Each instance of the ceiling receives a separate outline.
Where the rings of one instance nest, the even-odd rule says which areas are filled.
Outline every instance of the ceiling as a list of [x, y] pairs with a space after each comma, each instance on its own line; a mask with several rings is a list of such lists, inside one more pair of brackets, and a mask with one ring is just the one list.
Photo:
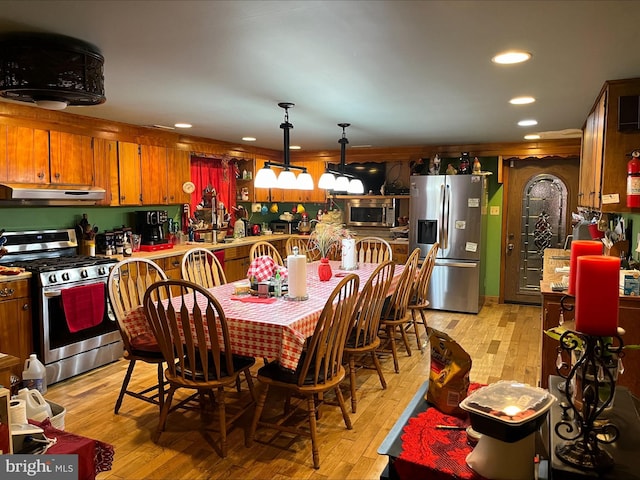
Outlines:
[[[41, 31], [68, 35], [94, 44], [104, 53], [106, 103], [93, 107], [68, 107], [68, 112], [138, 125], [172, 125], [178, 121], [194, 124], [187, 134], [242, 144], [241, 136], [254, 136], [258, 147], [282, 149], [283, 136], [279, 126], [285, 115], [278, 102], [293, 102], [291, 143], [306, 150], [339, 149], [340, 121], [353, 124], [346, 130], [351, 146], [446, 145], [522, 141], [525, 133], [556, 132], [542, 137], [567, 137], [567, 129], [580, 129], [605, 80], [640, 77], [640, 53], [637, 24], [640, 13], [639, 1], [257, 1], [54, 1], [0, 1], [0, 31]], [[534, 54], [530, 62], [502, 67], [491, 62], [491, 56], [508, 49], [523, 49]], [[509, 105], [508, 100], [518, 95], [533, 95], [538, 101], [524, 106]], [[540, 122], [534, 127], [518, 127], [517, 121], [532, 118]]]

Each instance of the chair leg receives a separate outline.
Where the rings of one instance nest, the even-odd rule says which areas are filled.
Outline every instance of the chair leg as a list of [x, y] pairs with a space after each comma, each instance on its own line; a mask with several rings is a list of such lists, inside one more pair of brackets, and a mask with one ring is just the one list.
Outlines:
[[225, 394], [224, 387], [219, 387], [217, 393], [218, 405], [219, 419], [219, 423], [221, 438], [221, 454], [224, 459], [227, 455], [228, 448], [227, 441], [226, 419], [225, 402]]
[[250, 393], [252, 398], [254, 402], [257, 400], [254, 388], [253, 380], [249, 369], [245, 369], [245, 376]]
[[394, 333], [395, 327], [392, 325], [388, 325], [386, 328], [388, 338], [389, 338], [392, 354], [394, 365], [394, 369], [396, 373], [399, 373], [399, 367], [397, 353], [397, 347], [395, 341]]
[[346, 407], [342, 393], [338, 385], [334, 389], [342, 414], [345, 425], [348, 430], [352, 430], [352, 424], [348, 413]]
[[246, 439], [245, 444], [249, 448], [251, 446], [255, 437], [255, 433], [263, 410], [264, 408], [269, 388], [269, 385], [264, 385], [263, 391], [261, 393], [256, 403], [256, 407], [255, 409], [253, 418], [248, 435]]
[[383, 389], [387, 389], [387, 386], [378, 357], [375, 351], [372, 351], [371, 354], [374, 365], [378, 373], [381, 385]]
[[310, 427], [310, 434], [312, 443], [312, 447], [313, 465], [315, 469], [319, 469], [319, 452], [317, 444], [317, 436], [316, 413], [316, 406], [315, 401], [313, 396], [309, 396], [307, 400], [309, 410], [308, 415]]
[[356, 413], [357, 404], [356, 393], [356, 373], [355, 375], [356, 368], [355, 363], [355, 359], [354, 355], [349, 355], [349, 376], [350, 380], [351, 400], [352, 413]]
[[175, 391], [175, 387], [171, 384], [166, 398], [163, 404], [163, 407], [160, 413], [159, 423], [155, 435], [153, 436], [153, 440], [156, 444], [159, 440], [160, 436], [162, 432], [165, 428], [166, 422], [170, 408]]
[[400, 325], [400, 330], [404, 345], [408, 356], [411, 356], [412, 354], [409, 344], [409, 341], [406, 332], [405, 327], [404, 329], [402, 325]]
[[421, 342], [420, 336], [418, 328], [418, 321], [416, 318], [416, 311], [415, 309], [411, 309], [412, 321], [416, 338], [417, 345], [420, 352], [423, 352], [423, 346]]
[[164, 403], [164, 375], [163, 362], [159, 362], [157, 367], [158, 383], [158, 402], [161, 411]]
[[114, 409], [114, 413], [117, 414], [120, 408], [130, 380], [136, 362], [135, 358], [129, 361], [129, 365], [122, 384], [119, 395], [116, 402]]

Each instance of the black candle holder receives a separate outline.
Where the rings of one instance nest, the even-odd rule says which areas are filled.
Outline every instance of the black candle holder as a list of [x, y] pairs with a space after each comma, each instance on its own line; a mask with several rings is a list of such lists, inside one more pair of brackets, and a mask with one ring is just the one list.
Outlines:
[[569, 330], [560, 337], [560, 349], [577, 359], [570, 368], [564, 361], [557, 365], [557, 371], [564, 379], [564, 394], [567, 400], [560, 405], [564, 411], [561, 421], [555, 425], [555, 433], [566, 442], [556, 447], [555, 453], [561, 461], [581, 470], [604, 471], [613, 466], [613, 457], [598, 444], [611, 444], [619, 437], [619, 431], [616, 425], [608, 422], [595, 422], [613, 402], [619, 360], [623, 355], [623, 340], [619, 335], [608, 337], [595, 336]]

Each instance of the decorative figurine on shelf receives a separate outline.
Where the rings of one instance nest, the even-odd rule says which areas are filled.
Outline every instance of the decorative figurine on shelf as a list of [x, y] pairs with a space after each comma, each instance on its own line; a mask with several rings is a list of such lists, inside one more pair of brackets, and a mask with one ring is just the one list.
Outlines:
[[460, 159], [458, 173], [461, 174], [470, 174], [471, 172], [471, 167], [469, 153], [467, 152], [463, 152], [461, 157]]
[[479, 157], [475, 157], [473, 163], [473, 172], [474, 174], [478, 174], [481, 173], [481, 164], [478, 158]]
[[450, 162], [448, 165], [445, 173], [448, 175], [456, 175], [458, 172], [455, 168]]
[[429, 166], [429, 174], [432, 175], [438, 175], [440, 174], [440, 170], [441, 160], [438, 154], [436, 154], [433, 159]]
[[412, 160], [410, 163], [410, 175], [421, 175], [423, 170], [424, 163], [424, 159], [422, 158], [417, 159], [419, 160]]

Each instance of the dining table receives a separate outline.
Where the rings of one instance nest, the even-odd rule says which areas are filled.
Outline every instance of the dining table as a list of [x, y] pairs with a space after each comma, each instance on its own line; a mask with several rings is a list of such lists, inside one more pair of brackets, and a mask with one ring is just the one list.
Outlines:
[[[307, 340], [313, 333], [321, 313], [331, 293], [343, 277], [351, 273], [356, 274], [360, 281], [358, 289], [362, 289], [379, 264], [371, 263], [360, 263], [357, 269], [348, 271], [340, 268], [341, 261], [331, 261], [332, 275], [328, 281], [320, 281], [317, 273], [319, 261], [307, 264], [306, 277], [308, 298], [304, 300], [290, 299], [286, 296], [262, 298], [251, 294], [235, 295], [238, 282], [229, 283], [208, 289], [219, 302], [225, 315], [230, 335], [232, 353], [250, 357], [276, 359], [283, 368], [295, 370]], [[131, 335], [153, 335], [145, 314], [141, 305], [127, 314], [124, 321]], [[394, 290], [405, 265], [395, 265], [394, 274], [390, 290], [390, 295]]]

